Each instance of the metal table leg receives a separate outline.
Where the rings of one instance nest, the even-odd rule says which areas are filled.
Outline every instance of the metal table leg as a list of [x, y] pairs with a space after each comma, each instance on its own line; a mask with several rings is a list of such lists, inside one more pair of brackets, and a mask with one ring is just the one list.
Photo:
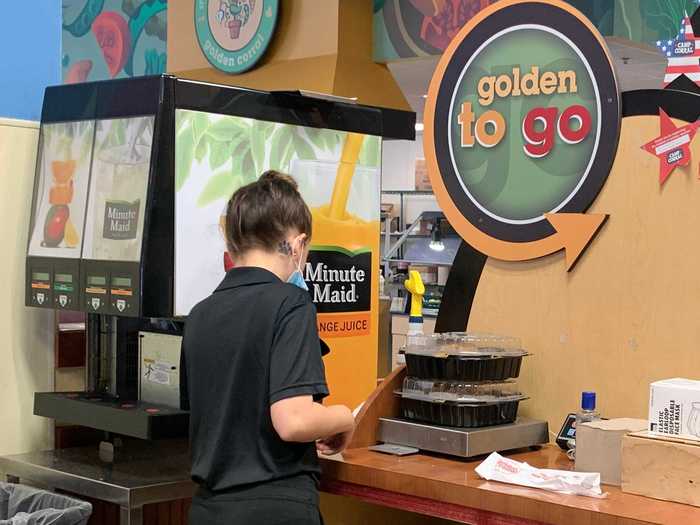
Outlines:
[[120, 525], [142, 525], [143, 521], [143, 507], [137, 507], [131, 508], [122, 506], [120, 509]]

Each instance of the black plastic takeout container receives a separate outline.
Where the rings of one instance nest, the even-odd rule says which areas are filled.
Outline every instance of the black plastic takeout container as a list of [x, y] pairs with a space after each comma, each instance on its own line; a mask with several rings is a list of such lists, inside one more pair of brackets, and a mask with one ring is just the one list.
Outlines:
[[500, 403], [474, 404], [464, 404], [457, 402], [440, 402], [403, 397], [401, 401], [401, 408], [402, 418], [443, 426], [467, 428], [473, 428], [512, 423], [516, 420], [520, 400], [509, 401]]
[[510, 337], [461, 333], [448, 333], [444, 334], [413, 336], [404, 351], [408, 376], [425, 379], [471, 381], [500, 381], [519, 376], [523, 357], [529, 354], [521, 348], [519, 339]]
[[516, 420], [519, 402], [526, 399], [519, 389], [515, 381], [466, 383], [459, 381], [438, 381], [424, 380], [413, 377], [405, 377], [402, 390], [396, 392], [401, 398], [401, 410], [404, 418], [443, 426], [460, 427], [481, 427], [510, 423]]

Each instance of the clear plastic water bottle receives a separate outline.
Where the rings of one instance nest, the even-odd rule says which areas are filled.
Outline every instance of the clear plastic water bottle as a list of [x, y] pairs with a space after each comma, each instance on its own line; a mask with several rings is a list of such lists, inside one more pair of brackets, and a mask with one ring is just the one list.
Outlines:
[[577, 430], [580, 424], [593, 421], [600, 420], [600, 414], [596, 409], [596, 396], [595, 392], [582, 392], [581, 403], [581, 407], [576, 416], [576, 427]]

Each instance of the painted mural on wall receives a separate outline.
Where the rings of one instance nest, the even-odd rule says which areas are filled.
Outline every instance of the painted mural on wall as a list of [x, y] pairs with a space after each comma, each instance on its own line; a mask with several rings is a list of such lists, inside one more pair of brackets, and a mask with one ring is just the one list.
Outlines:
[[[374, 0], [374, 59], [380, 62], [409, 58], [440, 55], [457, 31], [478, 12], [498, 0]], [[567, 2], [578, 9], [592, 21], [604, 36], [616, 36], [649, 46], [678, 32], [679, 24], [685, 13], [694, 13], [700, 0], [567, 0]]]
[[395, 59], [437, 55], [441, 54], [462, 26], [482, 9], [495, 2], [497, 0], [374, 0], [374, 54], [376, 60], [383, 61]]
[[62, 70], [64, 83], [68, 83], [160, 74], [166, 71], [167, 0], [62, 0]]

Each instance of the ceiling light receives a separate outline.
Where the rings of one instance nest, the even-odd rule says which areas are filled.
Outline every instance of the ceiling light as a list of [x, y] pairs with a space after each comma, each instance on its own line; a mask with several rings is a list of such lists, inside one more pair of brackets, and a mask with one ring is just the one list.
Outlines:
[[431, 236], [431, 240], [429, 243], [429, 249], [440, 252], [444, 251], [445, 247], [441, 237], [440, 219], [436, 219], [432, 229]]

